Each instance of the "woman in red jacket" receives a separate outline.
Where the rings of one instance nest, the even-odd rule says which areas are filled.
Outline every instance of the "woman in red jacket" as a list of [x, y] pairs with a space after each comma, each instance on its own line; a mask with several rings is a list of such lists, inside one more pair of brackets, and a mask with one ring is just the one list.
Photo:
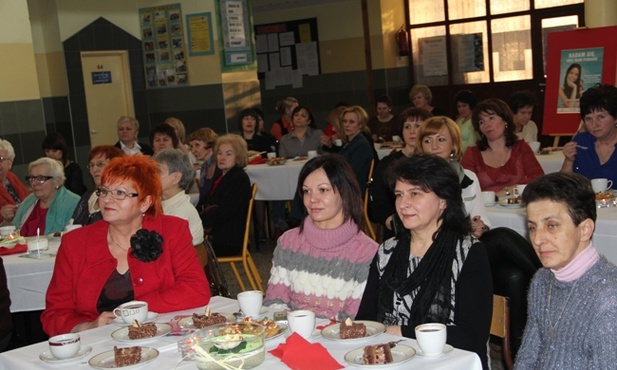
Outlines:
[[208, 303], [210, 298], [208, 283], [192, 244], [192, 240], [187, 221], [171, 216], [162, 215], [161, 196], [161, 183], [156, 162], [144, 156], [136, 155], [112, 159], [103, 172], [101, 180], [102, 186], [96, 189], [103, 220], [64, 235], [56, 261], [54, 271], [46, 297], [46, 308], [41, 317], [45, 332], [51, 336], [63, 333], [80, 331], [109, 324], [115, 318], [112, 312], [118, 305], [135, 299], [148, 302], [150, 311], [167, 312], [202, 306]]

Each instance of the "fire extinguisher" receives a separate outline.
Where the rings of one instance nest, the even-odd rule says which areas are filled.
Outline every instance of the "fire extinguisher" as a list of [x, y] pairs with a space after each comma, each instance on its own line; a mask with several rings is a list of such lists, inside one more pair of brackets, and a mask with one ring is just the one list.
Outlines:
[[399, 51], [399, 56], [405, 56], [409, 55], [409, 50], [408, 33], [406, 29], [405, 30], [405, 25], [402, 25], [395, 34], [396, 41], [398, 45]]

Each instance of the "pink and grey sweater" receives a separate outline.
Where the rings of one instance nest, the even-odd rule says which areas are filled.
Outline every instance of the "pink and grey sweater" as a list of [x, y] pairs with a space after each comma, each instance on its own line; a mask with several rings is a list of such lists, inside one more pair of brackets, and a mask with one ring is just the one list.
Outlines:
[[304, 229], [301, 234], [299, 228], [291, 229], [279, 238], [273, 257], [273, 264], [266, 294], [265, 305], [284, 304], [292, 310], [307, 309], [314, 311], [317, 317], [328, 318], [336, 317], [339, 321], [356, 315], [367, 280], [369, 267], [378, 247], [377, 243], [360, 231], [355, 223], [349, 220], [337, 228], [325, 230], [317, 228], [308, 216], [304, 222]]

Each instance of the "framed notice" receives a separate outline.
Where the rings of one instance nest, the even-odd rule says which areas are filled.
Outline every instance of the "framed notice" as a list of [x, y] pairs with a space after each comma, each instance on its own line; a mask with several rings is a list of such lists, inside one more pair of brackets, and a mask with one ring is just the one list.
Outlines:
[[186, 20], [188, 32], [188, 48], [190, 56], [209, 55], [214, 54], [212, 28], [212, 21], [211, 12], [205, 13], [186, 15]]
[[186, 60], [184, 45], [184, 33], [180, 3], [147, 8], [143, 8], [139, 10], [142, 35], [142, 42], [147, 88], [162, 88], [188, 84]]
[[223, 70], [227, 72], [254, 68], [255, 61], [253, 47], [253, 42], [251, 32], [251, 22], [250, 9], [246, 0], [220, 0], [215, 2], [219, 19], [219, 41], [221, 52], [222, 64]]

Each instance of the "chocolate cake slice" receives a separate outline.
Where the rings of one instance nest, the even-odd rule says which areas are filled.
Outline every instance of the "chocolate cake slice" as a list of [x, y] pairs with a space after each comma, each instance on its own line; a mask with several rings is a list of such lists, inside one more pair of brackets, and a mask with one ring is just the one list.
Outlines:
[[139, 346], [131, 347], [119, 348], [114, 345], [114, 354], [115, 366], [120, 367], [129, 365], [138, 364], [141, 360], [141, 349]]
[[339, 335], [341, 339], [348, 339], [361, 338], [366, 336], [366, 328], [365, 324], [361, 323], [355, 323], [351, 321], [348, 317], [345, 321], [341, 322], [339, 329]]
[[212, 313], [206, 312], [206, 315], [199, 315], [193, 312], [192, 318], [194, 326], [199, 329], [209, 326], [226, 323], [227, 322], [227, 318], [219, 313]]
[[391, 351], [390, 345], [386, 343], [386, 344], [371, 345], [364, 347], [364, 354], [363, 356], [364, 364], [387, 364], [393, 362], [393, 359]]
[[157, 334], [157, 329], [156, 325], [152, 323], [146, 324], [142, 324], [135, 320], [133, 324], [128, 327], [128, 334], [129, 338], [133, 340], [136, 339], [140, 339], [144, 338], [153, 337]]

